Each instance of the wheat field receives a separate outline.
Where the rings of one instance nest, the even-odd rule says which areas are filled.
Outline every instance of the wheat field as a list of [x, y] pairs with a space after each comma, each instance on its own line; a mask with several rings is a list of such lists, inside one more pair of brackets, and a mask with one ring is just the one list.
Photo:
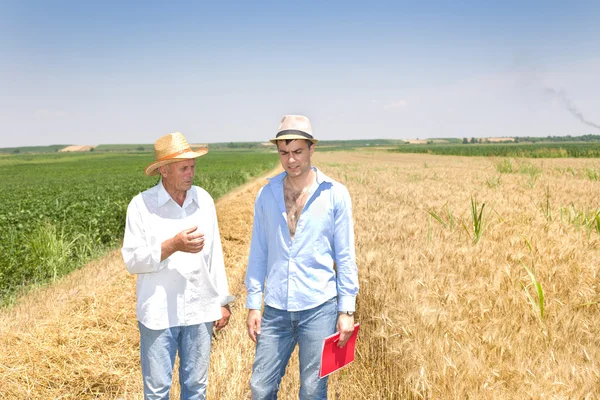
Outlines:
[[[330, 378], [330, 399], [600, 399], [600, 323], [598, 281], [600, 238], [598, 160], [552, 159], [542, 160], [471, 158], [374, 152], [322, 153], [316, 150], [313, 162], [327, 174], [347, 185], [353, 199], [360, 288], [356, 321], [361, 323], [356, 361]], [[127, 274], [117, 251], [47, 288], [34, 292], [9, 309], [0, 311], [0, 398], [17, 399], [142, 399], [135, 311], [135, 278]], [[209, 399], [248, 399], [253, 347], [246, 335], [243, 280], [251, 232], [253, 199], [264, 178], [221, 199], [217, 205], [231, 292], [238, 296], [229, 326], [214, 338], [209, 381]], [[297, 399], [298, 383], [297, 358], [293, 359], [281, 384], [280, 399]], [[176, 383], [171, 398], [179, 398]]]

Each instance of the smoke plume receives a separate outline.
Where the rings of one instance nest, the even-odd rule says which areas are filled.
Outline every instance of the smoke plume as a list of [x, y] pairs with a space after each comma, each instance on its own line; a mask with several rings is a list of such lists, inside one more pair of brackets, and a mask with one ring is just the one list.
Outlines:
[[554, 89], [550, 88], [546, 88], [545, 91], [546, 94], [556, 97], [565, 105], [567, 109], [572, 115], [583, 123], [587, 125], [595, 128], [600, 130], [600, 125], [586, 119], [582, 112], [575, 106], [567, 96], [566, 92], [563, 90], [558, 91]]

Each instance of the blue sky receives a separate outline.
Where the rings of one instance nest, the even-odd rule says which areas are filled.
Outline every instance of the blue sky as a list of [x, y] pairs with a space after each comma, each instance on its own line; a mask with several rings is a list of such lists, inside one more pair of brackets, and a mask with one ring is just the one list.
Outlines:
[[600, 134], [600, 2], [506, 1], [490, 5], [480, 1], [378, 2], [174, 2], [3, 1], [0, 8], [0, 147], [58, 144], [150, 143], [163, 134], [179, 130], [193, 143], [225, 141], [264, 141], [272, 137], [283, 114], [306, 114], [310, 119], [317, 139], [336, 139], [531, 136]]

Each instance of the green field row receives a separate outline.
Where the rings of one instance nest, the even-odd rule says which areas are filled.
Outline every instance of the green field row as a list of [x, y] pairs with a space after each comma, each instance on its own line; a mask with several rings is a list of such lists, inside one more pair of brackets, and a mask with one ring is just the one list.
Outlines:
[[595, 158], [600, 157], [600, 143], [596, 142], [591, 143], [521, 143], [499, 144], [456, 144], [446, 145], [432, 144], [412, 146], [413, 145], [400, 146], [389, 151], [404, 153], [413, 153], [443, 155], [466, 156], [483, 156], [537, 158]]

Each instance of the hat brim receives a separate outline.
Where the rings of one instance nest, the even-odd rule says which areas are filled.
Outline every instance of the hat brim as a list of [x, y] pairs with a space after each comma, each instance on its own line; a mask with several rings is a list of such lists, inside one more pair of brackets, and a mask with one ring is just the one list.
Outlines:
[[194, 159], [198, 157], [202, 156], [208, 153], [208, 149], [204, 148], [205, 149], [199, 149], [195, 151], [191, 151], [183, 153], [167, 160], [157, 161], [150, 164], [143, 172], [148, 176], [153, 176], [158, 174], [158, 168], [162, 166], [190, 159]]
[[298, 140], [296, 139], [308, 140], [315, 144], [319, 141], [318, 140], [313, 138], [308, 138], [299, 134], [291, 133], [287, 133], [289, 134], [284, 134], [270, 140], [271, 143], [276, 144], [277, 144], [278, 141], [283, 140]]

